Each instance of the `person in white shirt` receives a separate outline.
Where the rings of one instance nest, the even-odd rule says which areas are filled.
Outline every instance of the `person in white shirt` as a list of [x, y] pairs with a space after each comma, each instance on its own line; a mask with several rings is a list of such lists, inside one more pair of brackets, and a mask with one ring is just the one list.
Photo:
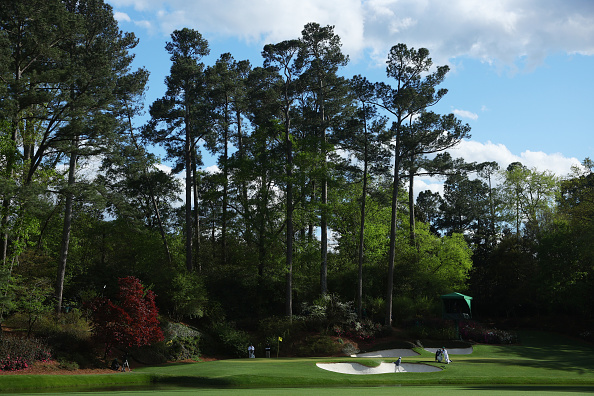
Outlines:
[[442, 348], [442, 351], [443, 359], [446, 364], [450, 364], [448, 363], [452, 362], [449, 358], [448, 352], [447, 351], [444, 346], [444, 348]]

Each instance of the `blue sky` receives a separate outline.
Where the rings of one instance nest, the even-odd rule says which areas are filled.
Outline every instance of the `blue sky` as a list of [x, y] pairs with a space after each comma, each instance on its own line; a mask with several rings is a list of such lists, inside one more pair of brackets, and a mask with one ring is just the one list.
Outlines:
[[108, 0], [123, 31], [134, 32], [141, 42], [136, 49], [135, 67], [145, 66], [151, 73], [145, 108], [164, 93], [164, 78], [169, 73], [170, 61], [164, 47], [174, 29], [186, 27], [198, 30], [209, 42], [212, 54], [203, 60], [210, 65], [224, 52], [230, 52], [236, 60], [249, 59], [254, 67], [262, 64], [260, 53], [265, 44], [299, 37], [304, 24], [311, 22], [334, 26], [351, 61], [343, 72], [346, 77], [361, 73], [372, 81], [385, 80], [385, 59], [390, 47], [401, 42], [415, 48], [427, 47], [436, 65], [449, 64], [451, 70], [443, 85], [450, 93], [433, 109], [440, 113], [454, 113], [472, 127], [472, 138], [459, 146], [453, 154], [471, 161], [498, 161], [503, 168], [513, 161], [520, 161], [528, 167], [551, 171], [561, 176], [566, 175], [571, 167], [587, 157], [594, 158], [593, 94], [594, 86], [594, 1], [583, 0], [278, 0]]

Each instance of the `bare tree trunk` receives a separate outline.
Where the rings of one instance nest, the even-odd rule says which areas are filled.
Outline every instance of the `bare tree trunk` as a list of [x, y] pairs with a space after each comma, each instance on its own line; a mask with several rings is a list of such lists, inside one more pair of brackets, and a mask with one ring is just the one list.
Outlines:
[[[1, 238], [1, 244], [0, 248], [1, 260], [2, 265], [6, 265], [8, 258], [8, 251], [9, 239], [8, 226], [9, 212], [11, 200], [7, 197], [4, 197], [2, 204], [2, 218], [0, 222], [0, 230], [4, 231]], [[7, 159], [5, 172], [11, 179], [14, 175], [14, 169], [15, 153], [11, 151], [9, 154]], [[11, 141], [16, 143], [17, 137], [17, 128], [14, 127], [11, 133]]]
[[290, 124], [289, 105], [287, 102], [285, 109], [285, 135], [286, 175], [287, 179], [286, 204], [286, 291], [286, 296], [285, 307], [286, 315], [292, 321], [292, 281], [293, 259], [293, 226], [293, 162], [292, 143], [290, 133]]
[[74, 198], [74, 194], [71, 190], [75, 183], [75, 175], [77, 160], [77, 155], [74, 151], [70, 157], [69, 165], [68, 182], [66, 195], [63, 230], [59, 261], [55, 288], [56, 306], [55, 308], [58, 315], [61, 311], [62, 307], [64, 282], [69, 248], [69, 242], [71, 230]]
[[368, 164], [368, 149], [367, 128], [366, 119], [364, 119], [365, 138], [364, 141], [364, 158], [363, 181], [361, 200], [361, 217], [359, 235], [358, 258], [358, 271], [357, 294], [357, 312], [359, 320], [361, 320], [363, 315], [363, 274], [364, 252], [364, 233], [365, 227], [366, 205], [367, 184]]
[[392, 194], [391, 215], [390, 241], [387, 284], [386, 303], [386, 307], [385, 326], [392, 326], [393, 295], [395, 252], [397, 220], [398, 200], [399, 177], [400, 159], [400, 125], [398, 125], [397, 130], [395, 153], [394, 173]]
[[409, 201], [409, 235], [411, 247], [415, 245], [416, 236], [415, 231], [415, 216], [414, 193], [414, 170], [411, 165], [409, 172], [409, 189], [408, 193]]
[[184, 156], [185, 154], [185, 179], [186, 183], [185, 190], [185, 227], [186, 267], [188, 272], [193, 272], [193, 249], [192, 204], [192, 164], [191, 162], [192, 150], [190, 130], [189, 111], [189, 104], [186, 104], [185, 139]]
[[321, 138], [322, 170], [322, 185], [321, 198], [322, 202], [321, 219], [321, 272], [320, 276], [321, 292], [322, 295], [326, 295], [328, 291], [327, 288], [327, 264], [328, 242], [328, 208], [327, 210], [328, 200], [327, 153], [326, 142], [327, 138], [325, 121], [325, 111], [323, 91], [324, 88], [323, 81], [320, 81], [320, 90], [322, 94], [321, 109], [322, 137]]
[[191, 158], [192, 166], [193, 182], [192, 189], [193, 193], [194, 211], [194, 238], [193, 247], [194, 253], [193, 257], [194, 267], [198, 269], [200, 273], [202, 270], [201, 262], [199, 254], [200, 254], [201, 242], [200, 238], [201, 238], [199, 202], [198, 188], [199, 182], [199, 178], [197, 170], [197, 155], [195, 147], [192, 151], [192, 160]]
[[321, 197], [322, 201], [321, 220], [321, 259], [320, 280], [320, 284], [321, 294], [324, 295], [328, 293], [327, 286], [327, 261], [328, 245], [327, 202], [327, 181], [325, 175], [322, 184], [322, 188]]
[[223, 148], [223, 195], [222, 199], [221, 244], [221, 256], [223, 265], [227, 264], [228, 259], [227, 244], [227, 227], [228, 195], [228, 150], [229, 130], [228, 99], [226, 96], [225, 113], [225, 120]]

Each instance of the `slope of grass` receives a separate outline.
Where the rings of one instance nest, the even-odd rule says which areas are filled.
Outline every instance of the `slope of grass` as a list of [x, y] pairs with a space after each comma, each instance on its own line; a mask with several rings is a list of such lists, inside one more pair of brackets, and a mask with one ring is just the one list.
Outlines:
[[471, 355], [454, 355], [452, 364], [447, 365], [434, 363], [434, 354], [419, 350], [422, 355], [403, 359], [404, 362], [434, 364], [444, 370], [433, 373], [411, 373], [364, 375], [351, 375], [335, 373], [319, 369], [316, 362], [329, 362], [354, 361], [371, 366], [395, 359], [307, 358], [253, 359], [237, 359], [198, 363], [182, 363], [137, 369], [128, 375], [84, 376], [0, 376], [0, 390], [84, 386], [88, 387], [131, 384], [150, 384], [175, 385], [180, 387], [261, 389], [272, 388], [393, 386], [404, 385], [478, 385], [482, 386], [503, 385], [511, 386], [516, 385], [594, 385], [594, 349], [591, 345], [548, 333], [527, 332], [521, 334], [521, 344], [508, 346], [477, 345]]

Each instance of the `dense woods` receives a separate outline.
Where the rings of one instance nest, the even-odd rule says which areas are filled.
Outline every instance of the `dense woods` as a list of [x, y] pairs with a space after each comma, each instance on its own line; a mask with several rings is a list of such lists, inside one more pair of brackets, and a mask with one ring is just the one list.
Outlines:
[[[259, 66], [225, 52], [212, 64], [202, 63], [209, 51], [208, 42], [198, 31], [186, 28], [174, 31], [165, 46], [172, 62], [164, 96], [150, 104], [142, 101], [150, 68], [131, 69], [136, 38], [119, 30], [110, 6], [99, 0], [4, 0], [0, 6], [0, 323], [15, 312], [28, 312], [31, 320], [52, 310], [58, 315], [100, 297], [116, 296], [119, 279], [134, 276], [154, 292], [161, 316], [217, 327], [223, 322], [250, 330], [269, 318], [303, 316], [318, 301], [351, 302], [359, 318], [388, 325], [419, 317], [440, 315], [439, 295], [456, 291], [473, 295], [476, 315], [508, 317], [562, 313], [589, 317], [593, 316], [594, 164], [588, 159], [571, 174], [560, 177], [515, 163], [502, 170], [496, 163], [467, 163], [446, 151], [470, 135], [470, 128], [451, 114], [436, 114], [431, 109], [446, 93], [448, 66], [433, 65], [428, 50], [397, 43], [387, 55], [387, 80], [375, 83], [362, 76], [344, 76], [343, 69], [349, 60], [333, 27], [309, 22], [297, 38], [264, 46]], [[414, 192], [415, 176], [440, 176], [444, 183], [443, 193]], [[211, 174], [203, 170], [202, 155], [217, 157], [219, 171]], [[145, 108], [150, 120], [139, 126], [137, 115]], [[153, 147], [163, 148], [164, 158], [156, 157]], [[164, 171], [161, 160], [172, 165], [172, 173]]]

